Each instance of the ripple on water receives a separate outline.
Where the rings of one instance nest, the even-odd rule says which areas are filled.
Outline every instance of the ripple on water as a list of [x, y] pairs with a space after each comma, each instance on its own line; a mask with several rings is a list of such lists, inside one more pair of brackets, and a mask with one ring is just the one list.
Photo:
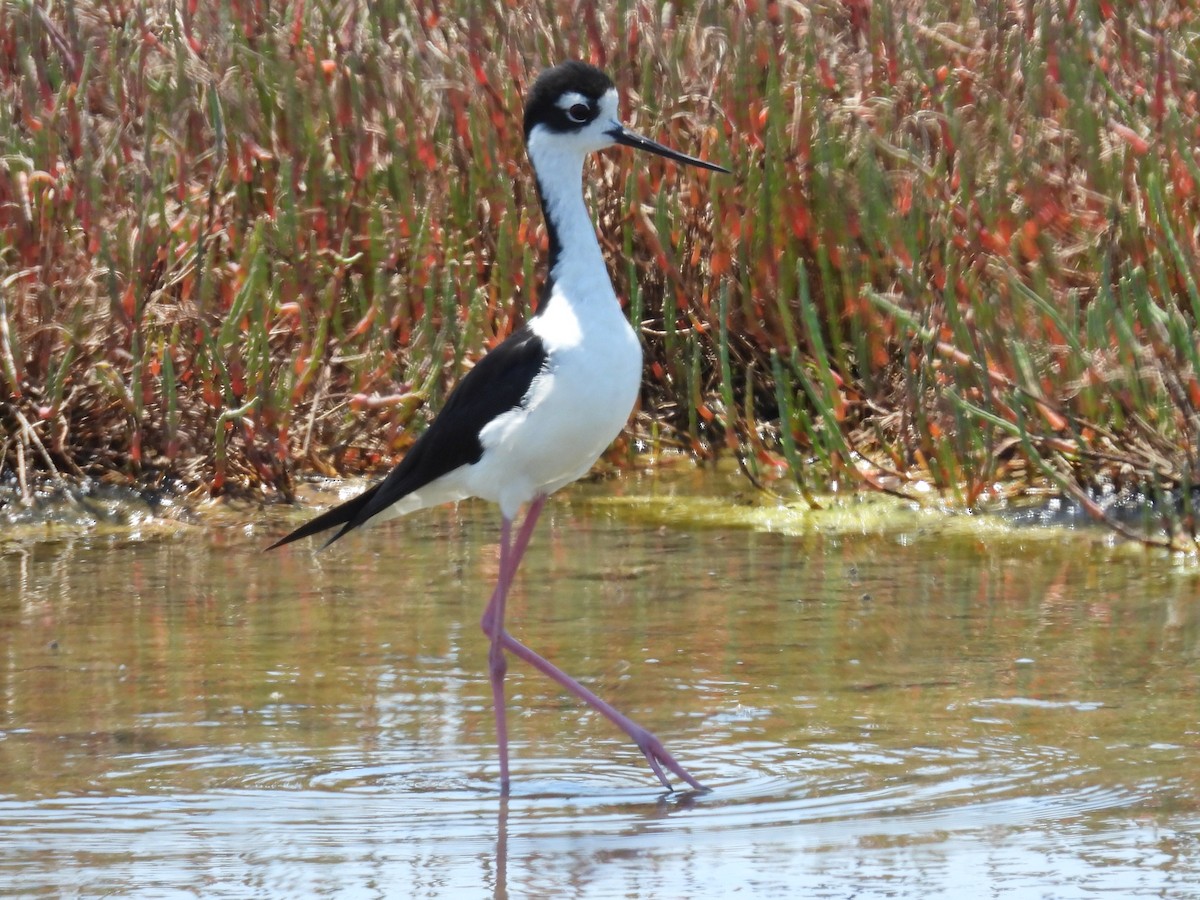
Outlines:
[[[885, 749], [868, 742], [815, 742], [803, 747], [788, 747], [764, 741], [721, 742], [717, 747], [677, 742], [672, 750], [711, 791], [664, 793], [636, 754], [620, 743], [605, 740], [585, 743], [577, 756], [540, 756], [526, 744], [514, 742], [511, 805], [523, 809], [540, 831], [556, 829], [594, 831], [599, 821], [615, 834], [653, 809], [694, 835], [779, 831], [820, 824], [827, 839], [830, 825], [840, 823], [846, 840], [865, 833], [915, 834], [1028, 824], [1033, 820], [1068, 817], [1139, 802], [1143, 797], [1136, 789], [1097, 786], [1088, 767], [1072, 764], [1062, 751], [1004, 740], [966, 744], [948, 750], [917, 746]], [[397, 804], [410, 812], [404, 826], [414, 837], [429, 829], [440, 832], [453, 810], [462, 817], [457, 834], [466, 834], [494, 809], [498, 793], [495, 764], [485, 748], [459, 748], [459, 752], [391, 744], [374, 759], [365, 758], [359, 746], [328, 749], [320, 758], [250, 747], [236, 752], [179, 749], [125, 757], [125, 767], [111, 774], [113, 779], [144, 777], [152, 769], [210, 773], [223, 789], [236, 793], [275, 790], [381, 799], [389, 817]]]
[[[230, 866], [266, 865], [259, 887], [269, 895], [289, 895], [304, 871], [315, 866], [316, 885], [377, 878], [392, 884], [427, 876], [430, 865], [442, 868], [446, 883], [477, 883], [480, 866], [491, 872], [499, 854], [513, 863], [537, 859], [546, 867], [591, 858], [684, 862], [703, 871], [703, 852], [744, 866], [769, 857], [773, 877], [783, 878], [803, 850], [824, 861], [860, 859], [863, 848], [935, 848], [987, 834], [1006, 853], [1041, 853], [1044, 848], [1030, 837], [1105, 810], [1138, 808], [1152, 788], [1107, 786], [1060, 749], [1030, 746], [1011, 740], [966, 743], [949, 749], [920, 746], [884, 748], [867, 741], [815, 741], [798, 748], [765, 741], [672, 742], [672, 750], [711, 791], [667, 793], [658, 788], [638, 757], [615, 739], [582, 742], [577, 755], [543, 755], [523, 742], [513, 744], [514, 784], [511, 797], [501, 802], [489, 748], [433, 747], [396, 742], [367, 757], [359, 745], [328, 748], [320, 755], [276, 745], [234, 748], [172, 747], [125, 755], [111, 777], [141, 786], [138, 791], [1, 802], [0, 877], [13, 861], [34, 854], [71, 855], [73, 877], [102, 886], [117, 875], [112, 858], [154, 860], [158, 876], [186, 884], [200, 868]], [[549, 888], [549, 876], [531, 873], [525, 886]], [[1087, 851], [1101, 857], [1107, 845], [1096, 839]], [[731, 876], [718, 871], [706, 876], [718, 885]], [[709, 896], [698, 882], [690, 895]], [[602, 881], [589, 896], [605, 896]], [[195, 790], [178, 789], [192, 778]]]

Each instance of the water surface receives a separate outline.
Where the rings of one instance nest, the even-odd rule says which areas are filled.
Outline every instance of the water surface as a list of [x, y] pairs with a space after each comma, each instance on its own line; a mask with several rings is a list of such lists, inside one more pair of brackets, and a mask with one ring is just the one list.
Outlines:
[[0, 544], [0, 892], [14, 895], [478, 897], [1188, 897], [1200, 891], [1200, 595], [1194, 569], [1089, 534], [1017, 530], [923, 513], [876, 516], [853, 504], [809, 517], [747, 505], [714, 479], [630, 479], [568, 489], [548, 505], [508, 606], [512, 631], [652, 730], [712, 792], [666, 794], [619, 732], [514, 662], [508, 679], [514, 786], [511, 799], [499, 797], [485, 643], [477, 623], [498, 567], [496, 511], [481, 503], [434, 510], [349, 538], [320, 554], [309, 543], [264, 555], [262, 548], [298, 520], [295, 510], [252, 511], [157, 534], [60, 532]]

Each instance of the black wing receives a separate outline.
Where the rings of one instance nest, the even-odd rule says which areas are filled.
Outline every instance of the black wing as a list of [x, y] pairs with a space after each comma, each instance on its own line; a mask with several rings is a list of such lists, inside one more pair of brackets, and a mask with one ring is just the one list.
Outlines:
[[451, 393], [443, 409], [400, 462], [383, 480], [352, 499], [321, 514], [267, 548], [272, 549], [337, 526], [342, 526], [325, 546], [365, 523], [407, 495], [462, 466], [478, 462], [484, 453], [479, 433], [493, 419], [521, 405], [534, 379], [545, 367], [547, 355], [541, 340], [526, 324], [481, 359], [463, 378]]

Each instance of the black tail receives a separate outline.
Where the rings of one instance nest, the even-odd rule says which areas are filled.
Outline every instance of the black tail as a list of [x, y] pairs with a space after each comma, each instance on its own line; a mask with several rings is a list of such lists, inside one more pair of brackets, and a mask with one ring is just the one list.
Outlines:
[[360, 512], [367, 506], [381, 485], [377, 484], [362, 493], [347, 501], [322, 513], [271, 545], [266, 549], [271, 550], [337, 526], [344, 526], [324, 546], [331, 544], [351, 529]]

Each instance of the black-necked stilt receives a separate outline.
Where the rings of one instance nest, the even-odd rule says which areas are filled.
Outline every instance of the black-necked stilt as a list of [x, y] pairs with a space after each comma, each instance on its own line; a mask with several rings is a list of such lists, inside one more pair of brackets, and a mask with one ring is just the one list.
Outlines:
[[[503, 791], [508, 789], [509, 775], [504, 689], [507, 651], [532, 665], [610, 719], [635, 741], [664, 787], [671, 789], [664, 767], [692, 787], [702, 789], [655, 737], [510, 635], [503, 625], [506, 597], [547, 495], [584, 475], [625, 425], [639, 392], [642, 358], [638, 337], [620, 309], [583, 196], [581, 176], [586, 155], [619, 143], [713, 171], [728, 172], [723, 167], [677, 152], [626, 129], [618, 120], [618, 95], [611, 79], [593, 66], [572, 60], [543, 72], [534, 83], [524, 109], [524, 133], [549, 234], [549, 269], [538, 309], [531, 320], [485, 356], [462, 379], [435, 420], [386, 478], [356, 497], [324, 513], [275, 543], [272, 548], [338, 526], [329, 544], [359, 526], [473, 496], [498, 503], [502, 514], [499, 578], [480, 624], [491, 641], [489, 658]], [[514, 538], [513, 522], [522, 505], [528, 511]]]

